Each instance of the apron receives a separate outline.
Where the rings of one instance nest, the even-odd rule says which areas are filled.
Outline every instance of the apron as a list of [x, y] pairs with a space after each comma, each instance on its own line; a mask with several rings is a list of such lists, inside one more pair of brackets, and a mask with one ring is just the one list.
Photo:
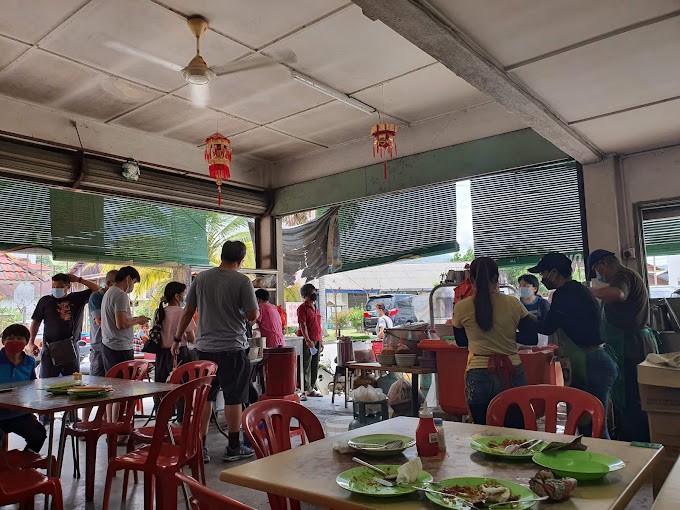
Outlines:
[[625, 378], [624, 359], [634, 359], [638, 363], [644, 360], [647, 354], [659, 352], [659, 334], [650, 328], [646, 327], [636, 331], [626, 331], [618, 328], [607, 321], [605, 310], [603, 305], [601, 311], [601, 331], [606, 350], [612, 357], [618, 368], [618, 377], [614, 383], [612, 390], [612, 401], [615, 409], [622, 410], [626, 408]]
[[513, 387], [513, 378], [515, 374], [515, 369], [510, 359], [507, 355], [496, 354], [488, 356], [488, 363], [487, 368], [490, 373], [494, 374], [499, 377], [502, 392]]
[[563, 369], [564, 382], [565, 386], [574, 387], [580, 389], [586, 389], [588, 380], [587, 376], [586, 355], [585, 351], [576, 345], [561, 328], [556, 331], [558, 347], [557, 354]]

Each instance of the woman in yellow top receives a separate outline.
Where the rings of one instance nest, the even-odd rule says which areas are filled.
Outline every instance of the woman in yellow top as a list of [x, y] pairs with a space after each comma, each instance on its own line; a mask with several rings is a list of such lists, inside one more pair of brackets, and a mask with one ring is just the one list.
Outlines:
[[[517, 342], [527, 345], [537, 345], [536, 321], [516, 297], [500, 294], [498, 282], [499, 273], [497, 264], [489, 257], [480, 257], [473, 261], [470, 268], [470, 277], [474, 287], [473, 295], [461, 301], [454, 306], [453, 323], [456, 341], [459, 347], [468, 347], [469, 353], [465, 379], [467, 404], [475, 424], [486, 424], [486, 413], [489, 403], [496, 395], [509, 388], [526, 385], [526, 377], [517, 350]], [[522, 412], [514, 405], [507, 414], [505, 425], [516, 428], [523, 428]]]

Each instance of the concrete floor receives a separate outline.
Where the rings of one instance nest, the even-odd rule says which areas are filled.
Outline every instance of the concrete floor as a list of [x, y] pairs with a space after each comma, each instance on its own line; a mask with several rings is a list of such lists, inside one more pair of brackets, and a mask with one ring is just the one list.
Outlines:
[[[238, 462], [228, 463], [220, 460], [227, 440], [220, 435], [215, 426], [211, 426], [208, 441], [209, 450], [212, 460], [206, 467], [207, 484], [211, 488], [258, 509], [269, 510], [270, 506], [266, 494], [226, 483], [219, 481], [219, 474], [224, 469], [238, 465]], [[105, 443], [102, 439], [99, 443], [95, 487], [95, 502], [85, 503], [85, 494], [84, 479], [76, 480], [72, 478], [73, 462], [71, 451], [68, 442], [64, 462], [63, 473], [61, 478], [64, 497], [64, 508], [78, 510], [101, 510], [106, 470], [106, 452]], [[111, 510], [123, 509], [128, 510], [143, 509], [143, 486], [141, 482], [136, 486], [130, 481], [126, 503], [121, 503], [122, 475], [114, 480], [110, 505]], [[337, 398], [335, 405], [331, 404], [331, 397], [327, 395], [322, 398], [311, 398], [304, 404], [314, 411], [323, 423], [330, 417], [351, 414], [351, 406], [345, 410], [343, 397]], [[638, 493], [636, 497], [628, 506], [628, 510], [645, 510], [650, 508], [652, 503], [651, 484], [646, 484]], [[14, 441], [9, 447], [24, 447], [13, 435]], [[84, 448], [81, 442], [81, 466], [84, 471]], [[183, 500], [180, 492], [178, 508], [184, 508]], [[41, 499], [36, 499], [36, 508], [42, 508]], [[147, 401], [145, 407], [148, 411], [151, 407], [151, 402]], [[303, 504], [303, 508], [310, 509], [315, 507]], [[119, 453], [123, 453], [124, 449], [119, 447]], [[223, 423], [223, 416], [220, 416], [220, 423]], [[57, 421], [57, 428], [61, 424]]]

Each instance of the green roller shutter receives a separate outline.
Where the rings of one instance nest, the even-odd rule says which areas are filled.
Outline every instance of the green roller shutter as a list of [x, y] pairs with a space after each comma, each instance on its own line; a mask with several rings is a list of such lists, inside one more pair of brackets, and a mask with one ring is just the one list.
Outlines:
[[48, 188], [24, 182], [0, 179], [0, 250], [13, 250], [25, 248], [42, 248], [51, 249], [52, 241], [50, 223], [50, 194]]
[[492, 257], [500, 266], [527, 265], [537, 262], [541, 256], [550, 251], [558, 251], [570, 256], [583, 256], [583, 235], [582, 230], [578, 171], [575, 162], [570, 161], [540, 166], [518, 171], [473, 178], [471, 183], [472, 214], [475, 255]]
[[101, 261], [104, 241], [103, 205], [104, 197], [55, 189], [49, 189], [50, 204], [53, 258], [61, 260]]
[[642, 224], [646, 255], [651, 256], [674, 255], [680, 254], [680, 207], [670, 207], [666, 208], [644, 211]]

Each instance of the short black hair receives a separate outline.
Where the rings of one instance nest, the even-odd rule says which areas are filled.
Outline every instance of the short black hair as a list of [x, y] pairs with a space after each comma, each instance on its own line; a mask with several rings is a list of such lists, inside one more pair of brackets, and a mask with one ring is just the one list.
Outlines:
[[263, 301], [268, 302], [270, 298], [270, 294], [267, 290], [263, 289], [260, 288], [255, 291], [255, 294], [257, 298]]
[[66, 283], [67, 285], [71, 283], [70, 280], [69, 275], [62, 273], [58, 273], [53, 276], [52, 279], [53, 282], [57, 282]]
[[222, 247], [221, 260], [227, 262], [232, 263], [236, 263], [240, 262], [245, 259], [246, 251], [246, 247], [244, 243], [240, 241], [226, 241]]
[[537, 277], [531, 274], [524, 274], [518, 278], [518, 283], [521, 283], [523, 281], [527, 283], [532, 286], [538, 290], [540, 285]]
[[2, 340], [4, 344], [5, 339], [11, 336], [17, 337], [21, 337], [25, 338], [27, 343], [30, 339], [30, 332], [28, 328], [22, 324], [15, 323], [11, 325], [4, 329], [2, 333]]
[[316, 289], [314, 285], [310, 283], [307, 283], [301, 287], [300, 291], [302, 298], [305, 298], [311, 295]]
[[134, 267], [130, 266], [124, 266], [119, 269], [117, 274], [115, 278], [115, 282], [121, 282], [125, 280], [129, 276], [133, 280], [141, 281], [141, 277], [138, 271]]

